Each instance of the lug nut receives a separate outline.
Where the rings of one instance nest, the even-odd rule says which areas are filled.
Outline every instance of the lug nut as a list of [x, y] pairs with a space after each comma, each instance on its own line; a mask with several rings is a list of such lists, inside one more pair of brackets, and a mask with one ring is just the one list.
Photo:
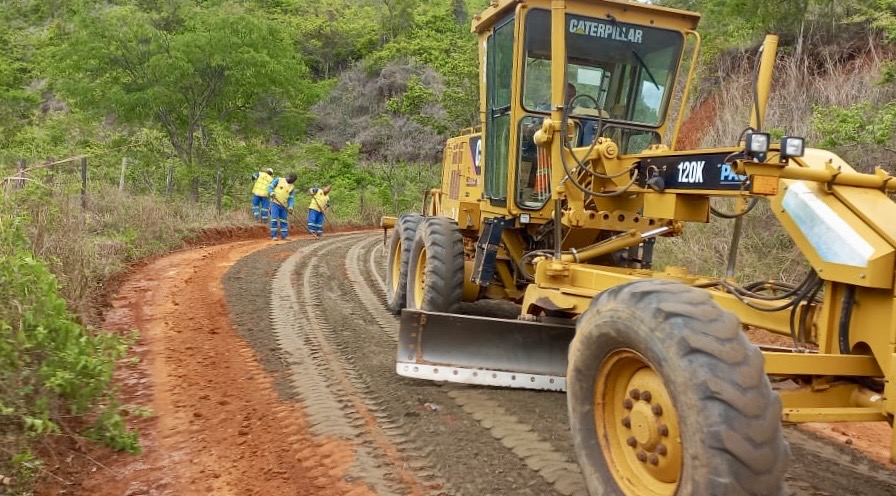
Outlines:
[[652, 398], [652, 394], [648, 391], [645, 391], [641, 393], [640, 398], [646, 402], [650, 402]]
[[630, 428], [631, 424], [631, 419], [627, 416], [622, 419], [622, 425], [626, 428]]
[[638, 451], [636, 455], [637, 459], [642, 463], [647, 461], [647, 454], [643, 451]]
[[632, 389], [629, 393], [630, 397], [634, 400], [639, 400], [641, 396], [640, 390], [636, 389]]
[[657, 466], [659, 463], [659, 459], [657, 455], [655, 454], [650, 454], [648, 458], [648, 462], [652, 465]]
[[633, 447], [633, 448], [637, 446], [637, 441], [635, 437], [631, 436], [627, 438], [626, 443], [629, 445], [627, 446]]
[[661, 416], [663, 412], [662, 406], [658, 404], [654, 404], [651, 408], [652, 411], [655, 416]]
[[661, 456], [666, 456], [668, 451], [665, 445], [661, 443], [659, 443], [656, 447], [656, 452]]
[[633, 403], [631, 399], [627, 398], [626, 397], [623, 401], [623, 405], [625, 409], [631, 410], [633, 407]]
[[669, 430], [667, 426], [663, 424], [658, 427], [658, 430], [659, 434], [665, 437], [669, 435]]

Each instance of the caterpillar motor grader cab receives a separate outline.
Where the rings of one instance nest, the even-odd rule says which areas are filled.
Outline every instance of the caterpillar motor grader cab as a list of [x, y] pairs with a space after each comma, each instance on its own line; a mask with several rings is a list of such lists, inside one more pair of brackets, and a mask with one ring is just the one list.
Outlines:
[[[575, 450], [590, 493], [638, 495], [781, 494], [789, 450], [782, 436], [781, 421], [891, 421], [896, 410], [896, 296], [893, 291], [896, 250], [896, 205], [890, 199], [896, 180], [879, 168], [874, 174], [859, 173], [832, 152], [805, 148], [801, 137], [786, 137], [774, 144], [762, 126], [776, 51], [776, 38], [766, 37], [757, 70], [750, 126], [730, 148], [679, 150], [675, 140], [699, 48], [698, 14], [621, 0], [496, 0], [472, 22], [480, 50], [481, 126], [446, 142], [441, 186], [425, 198], [423, 214], [405, 214], [382, 223], [392, 231], [387, 260], [387, 306], [401, 317], [396, 371], [402, 376], [485, 385], [565, 390]], [[680, 235], [687, 222], [708, 222], [712, 213], [736, 218], [735, 234], [750, 204], [763, 199], [807, 260], [808, 275], [797, 285], [766, 281], [740, 286], [733, 277], [733, 255], [725, 278], [702, 277], [674, 267], [653, 271], [652, 260], [656, 238]], [[459, 314], [460, 304], [486, 298], [511, 300], [522, 305], [517, 320]], [[745, 338], [746, 325], [791, 337], [793, 347], [756, 347]], [[732, 198], [741, 208], [733, 213], [715, 211], [711, 198]], [[773, 392], [769, 376], [788, 386]]]

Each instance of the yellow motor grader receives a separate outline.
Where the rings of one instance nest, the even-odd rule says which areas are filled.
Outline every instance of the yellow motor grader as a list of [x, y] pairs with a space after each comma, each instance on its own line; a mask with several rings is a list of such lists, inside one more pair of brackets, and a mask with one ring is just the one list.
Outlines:
[[[574, 448], [591, 494], [674, 495], [781, 494], [789, 452], [780, 421], [889, 421], [896, 410], [893, 378], [896, 374], [896, 204], [887, 196], [896, 189], [896, 180], [879, 168], [874, 174], [859, 173], [834, 153], [805, 147], [803, 138], [787, 135], [778, 142], [762, 129], [776, 51], [776, 37], [767, 37], [759, 56], [749, 126], [729, 148], [681, 150], [674, 147], [699, 50], [698, 14], [621, 0], [494, 0], [473, 22], [480, 53], [480, 126], [446, 142], [441, 186], [425, 197], [424, 212], [384, 218], [383, 227], [392, 229], [387, 266], [387, 306], [401, 318], [396, 370], [400, 375], [431, 380], [566, 391]], [[806, 258], [808, 275], [797, 284], [769, 281], [740, 285], [732, 275], [741, 218], [762, 198]], [[687, 222], [709, 222], [711, 214], [736, 219], [726, 278], [692, 275], [680, 267], [652, 270], [656, 239], [679, 235]], [[518, 319], [501, 319], [460, 313], [462, 302], [502, 298], [522, 305]], [[789, 337], [792, 346], [755, 346], [746, 339], [745, 326]], [[732, 213], [716, 209], [712, 198], [726, 198], [739, 206]]]

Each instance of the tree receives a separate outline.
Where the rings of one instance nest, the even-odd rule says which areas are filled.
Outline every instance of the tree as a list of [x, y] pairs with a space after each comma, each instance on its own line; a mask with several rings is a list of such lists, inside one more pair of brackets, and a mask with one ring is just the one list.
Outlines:
[[[862, 145], [870, 145], [880, 147], [889, 152], [896, 154], [896, 103], [890, 101], [886, 103], [864, 100], [844, 108], [836, 106], [825, 107], [819, 106], [813, 109], [813, 126], [823, 137], [822, 146], [839, 147]], [[885, 44], [892, 46], [896, 41], [896, 0], [874, 0], [871, 5], [860, 7], [860, 12], [851, 20], [866, 23], [881, 33]], [[891, 98], [896, 90], [896, 65], [891, 59], [882, 64], [879, 85], [885, 96]]]
[[458, 25], [452, 6], [447, 3], [439, 6], [422, 7], [418, 13], [413, 28], [387, 44], [370, 58], [374, 66], [386, 67], [390, 61], [406, 59], [430, 67], [443, 77], [445, 89], [441, 93], [440, 102], [447, 114], [442, 126], [452, 132], [474, 124], [478, 119], [478, 66], [475, 36], [469, 32], [469, 27]]
[[412, 28], [414, 24], [414, 8], [417, 6], [415, 0], [381, 0], [384, 9], [382, 13], [381, 23], [383, 31], [389, 40], [393, 40], [403, 32]]
[[817, 35], [836, 35], [842, 24], [847, 22], [865, 6], [890, 0], [794, 0], [783, 2], [775, 0], [660, 0], [656, 4], [699, 12], [703, 14], [699, 30], [704, 34], [711, 53], [728, 47], [754, 43], [767, 33], [780, 34], [784, 40], [794, 40], [793, 45], [799, 47]]
[[28, 122], [38, 103], [38, 96], [27, 88], [31, 80], [31, 68], [27, 61], [27, 51], [31, 48], [20, 36], [16, 36], [18, 29], [14, 25], [13, 20], [0, 13], [0, 46], [5, 47], [0, 53], [0, 149], [6, 148], [15, 136]]
[[468, 21], [468, 17], [466, 5], [464, 0], [452, 0], [452, 9], [456, 22], [460, 25], [465, 26]]
[[175, 1], [152, 13], [131, 5], [94, 5], [75, 16], [70, 23], [60, 25], [49, 62], [57, 75], [56, 88], [72, 103], [101, 116], [112, 115], [125, 124], [158, 126], [165, 132], [190, 180], [191, 197], [198, 201], [200, 176], [206, 166], [201, 151], [210, 126], [247, 136], [259, 133], [275, 134], [285, 129], [296, 135], [303, 130], [307, 107], [316, 99], [316, 87], [307, 78], [307, 69], [292, 46], [293, 32], [285, 22], [252, 10], [249, 6], [226, 2], [207, 6]]

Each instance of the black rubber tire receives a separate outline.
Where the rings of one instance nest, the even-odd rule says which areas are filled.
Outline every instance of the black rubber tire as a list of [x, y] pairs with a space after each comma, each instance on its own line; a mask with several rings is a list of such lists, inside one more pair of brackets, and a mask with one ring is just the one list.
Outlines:
[[[408, 280], [406, 308], [449, 313], [456, 311], [462, 299], [464, 270], [464, 253], [463, 238], [457, 224], [445, 217], [427, 217], [418, 230], [409, 258], [408, 271]], [[415, 293], [415, 276], [420, 255], [425, 250], [425, 265], [424, 270], [425, 280], [422, 290], [422, 298], [418, 298]]]
[[[595, 381], [601, 366], [611, 353], [631, 350], [641, 355], [660, 377], [678, 414], [682, 463], [675, 495], [785, 495], [784, 478], [790, 454], [788, 445], [783, 439], [781, 423], [782, 404], [764, 372], [762, 353], [746, 339], [736, 317], [717, 306], [706, 291], [669, 281], [643, 280], [609, 289], [596, 297], [577, 324], [577, 333], [570, 347], [567, 375], [567, 396], [570, 424], [576, 454], [591, 496], [626, 494], [612, 473], [616, 460], [608, 460], [598, 438], [595, 413]], [[605, 406], [597, 415], [609, 413]]]
[[[386, 285], [387, 307], [393, 314], [400, 314], [406, 303], [407, 278], [410, 254], [419, 225], [424, 218], [419, 214], [413, 213], [411, 214], [402, 214], [398, 219], [392, 231], [389, 241], [389, 252], [386, 261]], [[396, 256], [400, 256], [399, 264], [400, 268], [397, 280], [394, 278], [392, 266]]]

